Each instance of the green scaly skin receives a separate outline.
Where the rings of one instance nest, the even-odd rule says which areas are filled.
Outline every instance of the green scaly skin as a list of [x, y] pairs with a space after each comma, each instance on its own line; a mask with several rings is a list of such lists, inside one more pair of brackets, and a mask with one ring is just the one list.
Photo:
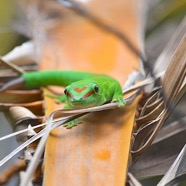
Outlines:
[[[85, 72], [67, 71], [40, 71], [38, 72], [32, 72], [23, 74], [23, 78], [25, 83], [25, 88], [32, 88], [42, 86], [56, 85], [59, 86], [66, 86], [65, 93], [65, 97], [64, 95], [56, 97], [59, 102], [66, 102], [65, 108], [72, 108], [76, 109], [92, 107], [101, 105], [108, 102], [118, 102], [118, 106], [121, 107], [125, 105], [123, 98], [122, 89], [118, 81], [110, 76], [99, 74], [89, 73]], [[68, 128], [70, 128], [77, 125], [76, 119], [75, 121], [70, 122], [65, 125]]]

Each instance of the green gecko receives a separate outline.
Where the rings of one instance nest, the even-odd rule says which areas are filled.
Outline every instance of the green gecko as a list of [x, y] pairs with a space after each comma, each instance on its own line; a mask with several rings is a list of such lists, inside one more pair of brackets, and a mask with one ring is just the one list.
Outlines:
[[[117, 80], [107, 75], [90, 73], [86, 72], [70, 71], [40, 71], [36, 72], [29, 72], [22, 75], [21, 77], [6, 84], [0, 89], [2, 91], [13, 88], [23, 86], [26, 88], [35, 88], [40, 86], [45, 87], [51, 85], [61, 86], [65, 87], [64, 94], [60, 96], [56, 96], [58, 102], [66, 102], [65, 109], [78, 109], [92, 107], [101, 105], [108, 102], [118, 102], [118, 107], [121, 107], [125, 105], [125, 101], [123, 99], [122, 88]], [[72, 121], [64, 125], [68, 128], [78, 125], [76, 121]]]

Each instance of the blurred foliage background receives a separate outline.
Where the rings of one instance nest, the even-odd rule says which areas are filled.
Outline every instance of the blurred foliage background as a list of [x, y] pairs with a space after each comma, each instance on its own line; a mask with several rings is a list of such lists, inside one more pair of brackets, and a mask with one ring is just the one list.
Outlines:
[[1, 56], [4, 55], [10, 51], [16, 46], [21, 44], [22, 43], [26, 40], [25, 35], [20, 34], [15, 27], [16, 24], [19, 24], [23, 17], [26, 18], [22, 10], [19, 5], [16, 1], [8, 0], [1, 0], [0, 13], [0, 54]]
[[182, 20], [186, 14], [186, 0], [149, 0], [147, 1], [148, 5], [147, 16], [145, 34], [146, 39], [145, 44], [146, 51], [147, 55], [152, 63], [156, 60], [158, 56], [164, 48]]

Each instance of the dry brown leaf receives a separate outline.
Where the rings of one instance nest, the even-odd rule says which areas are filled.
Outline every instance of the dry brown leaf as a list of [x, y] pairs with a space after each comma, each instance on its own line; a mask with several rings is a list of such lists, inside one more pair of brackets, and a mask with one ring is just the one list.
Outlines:
[[[137, 126], [138, 130], [136, 131], [134, 144], [132, 153], [135, 160], [139, 155], [143, 153], [147, 147], [149, 147], [155, 137], [161, 126], [167, 118], [181, 98], [185, 93], [186, 89], [186, 85], [184, 81], [186, 73], [186, 55], [185, 51], [186, 47], [186, 37], [184, 37], [178, 47], [174, 54], [166, 71], [165, 72], [164, 77], [162, 81], [162, 87], [161, 91], [153, 93], [153, 95], [149, 97], [145, 100], [144, 108], [142, 108], [142, 113], [136, 121]], [[150, 113], [148, 112], [145, 113], [145, 109], [147, 108], [149, 103], [155, 102], [151, 105], [154, 110], [150, 110]]]
[[[159, 132], [157, 136], [150, 147], [141, 155], [137, 162], [136, 162], [131, 166], [129, 171], [135, 176], [139, 179], [143, 179], [151, 177], [156, 176], [164, 175], [175, 159], [177, 155], [181, 150], [185, 144], [186, 128], [185, 121], [186, 123], [186, 118], [184, 117], [181, 122], [180, 120], [170, 123], [162, 128]], [[145, 131], [144, 134], [142, 135], [145, 135]]]

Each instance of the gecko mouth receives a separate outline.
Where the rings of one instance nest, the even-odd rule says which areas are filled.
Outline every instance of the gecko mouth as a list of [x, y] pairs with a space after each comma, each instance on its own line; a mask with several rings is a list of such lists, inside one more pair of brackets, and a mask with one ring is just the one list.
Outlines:
[[93, 104], [95, 103], [89, 103], [85, 102], [87, 103], [82, 102], [82, 100], [74, 100], [70, 102], [69, 105], [74, 108], [87, 108], [95, 105]]
[[82, 105], [82, 103], [78, 101], [79, 102], [73, 102], [73, 105], [78, 105], [76, 106]]
[[83, 105], [81, 100], [74, 100], [70, 102], [70, 105], [73, 106], [82, 106]]

